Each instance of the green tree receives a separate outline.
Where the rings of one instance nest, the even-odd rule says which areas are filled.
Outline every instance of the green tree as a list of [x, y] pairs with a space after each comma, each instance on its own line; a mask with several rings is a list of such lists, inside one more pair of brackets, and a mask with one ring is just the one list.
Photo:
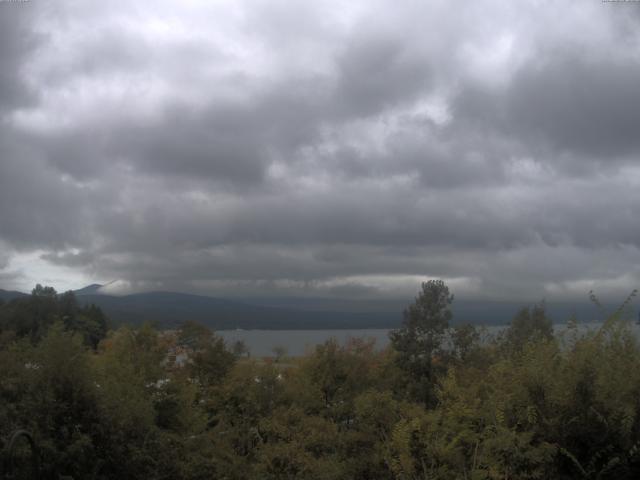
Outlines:
[[451, 347], [454, 354], [458, 361], [465, 362], [471, 353], [479, 347], [480, 338], [480, 334], [475, 326], [470, 324], [465, 324], [454, 327], [451, 332]]
[[297, 380], [301, 382], [299, 390], [305, 390], [299, 398], [305, 398], [308, 403], [309, 411], [319, 412], [344, 425], [348, 425], [352, 422], [355, 415], [354, 408], [354, 400], [357, 395], [374, 386], [377, 380], [377, 360], [379, 356], [373, 350], [374, 342], [358, 339], [351, 339], [346, 345], [342, 346], [332, 337], [323, 344], [316, 346], [315, 352], [303, 360], [300, 366], [300, 375]]
[[507, 330], [505, 331], [503, 339], [504, 346], [508, 351], [513, 352], [521, 351], [528, 342], [539, 340], [549, 340], [553, 338], [553, 325], [551, 320], [547, 316], [544, 302], [530, 307], [524, 307], [516, 314]]
[[32, 291], [32, 296], [37, 297], [55, 298], [57, 294], [56, 290], [52, 287], [48, 286], [43, 286], [40, 284], [36, 284], [35, 288]]
[[178, 343], [183, 346], [191, 348], [195, 350], [202, 348], [210, 344], [214, 337], [214, 332], [209, 328], [199, 323], [192, 321], [186, 321], [181, 324], [178, 330]]
[[435, 400], [435, 393], [436, 374], [438, 369], [434, 357], [440, 353], [442, 342], [452, 316], [451, 307], [453, 297], [444, 281], [440, 280], [431, 280], [422, 284], [422, 289], [415, 302], [404, 311], [404, 320], [401, 328], [391, 332], [390, 336], [392, 347], [397, 353], [396, 360], [399, 366], [408, 376], [408, 386], [411, 396], [431, 407]]
[[100, 341], [105, 338], [108, 327], [108, 320], [100, 308], [94, 305], [80, 306], [73, 292], [69, 291], [58, 295], [55, 289], [37, 284], [30, 296], [16, 299], [0, 307], [0, 330], [3, 338], [28, 338], [34, 343], [39, 342], [46, 334], [49, 328], [56, 322], [61, 322], [68, 331], [79, 333], [84, 340], [85, 344], [95, 349]]
[[228, 350], [223, 338], [219, 337], [209, 328], [196, 322], [189, 321], [182, 324], [178, 332], [178, 344], [189, 349], [189, 360], [186, 366], [190, 377], [195, 380], [204, 389], [221, 383], [236, 361], [236, 355]]
[[244, 357], [242, 356], [250, 357], [250, 352], [248, 347], [244, 341], [242, 340], [236, 340], [233, 344], [232, 350], [235, 356], [238, 357]]
[[283, 346], [277, 346], [273, 347], [272, 352], [274, 355], [274, 359], [275, 363], [279, 363], [283, 361], [285, 358], [287, 354], [287, 349]]

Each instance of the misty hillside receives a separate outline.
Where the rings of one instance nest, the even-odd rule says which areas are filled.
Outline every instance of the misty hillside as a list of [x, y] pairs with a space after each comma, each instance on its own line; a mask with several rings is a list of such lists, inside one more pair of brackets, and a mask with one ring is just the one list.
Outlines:
[[7, 301], [8, 301], [12, 299], [22, 297], [27, 295], [27, 294], [20, 292], [15, 291], [11, 291], [0, 289], [0, 300]]
[[86, 304], [93, 303], [101, 307], [115, 324], [124, 323], [139, 324], [145, 322], [156, 322], [163, 327], [174, 327], [187, 320], [199, 322], [216, 329], [321, 329], [344, 328], [390, 328], [398, 326], [402, 318], [399, 311], [395, 313], [380, 311], [363, 312], [335, 311], [327, 312], [311, 311], [295, 308], [282, 308], [251, 304], [197, 295], [171, 292], [151, 292], [120, 296], [113, 296], [97, 294], [83, 294], [78, 296], [79, 302]]
[[[205, 296], [172, 292], [152, 292], [118, 296], [107, 295], [98, 293], [101, 285], [95, 284], [74, 291], [80, 304], [94, 304], [102, 308], [114, 324], [141, 324], [145, 322], [152, 322], [163, 328], [172, 328], [187, 320], [202, 323], [214, 329], [342, 329], [395, 328], [401, 323], [403, 310], [411, 300], [359, 300], [320, 298], [250, 298], [245, 301], [231, 300]], [[506, 325], [527, 302], [472, 301], [456, 299], [453, 303], [453, 324], [471, 323], [477, 325]], [[554, 302], [546, 304], [549, 317], [556, 323], [564, 323], [574, 315], [582, 322], [600, 321], [597, 310], [588, 301], [580, 302]], [[6, 300], [26, 295], [20, 292], [0, 290], [0, 298]], [[615, 306], [611, 305], [608, 309], [613, 310]]]

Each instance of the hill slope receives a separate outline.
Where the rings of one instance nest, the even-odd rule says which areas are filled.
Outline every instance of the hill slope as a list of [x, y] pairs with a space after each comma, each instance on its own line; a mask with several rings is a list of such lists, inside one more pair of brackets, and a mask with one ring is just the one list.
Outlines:
[[94, 295], [82, 295], [77, 298], [82, 303], [93, 303], [101, 307], [114, 323], [126, 323], [139, 324], [145, 322], [156, 322], [165, 327], [173, 327], [187, 320], [196, 321], [217, 329], [319, 329], [342, 328], [390, 328], [399, 325], [401, 317], [399, 312], [306, 311], [295, 308], [283, 308], [249, 304], [210, 297], [172, 292], [151, 292], [122, 296]]
[[13, 299], [23, 297], [28, 295], [26, 294], [21, 292], [13, 291], [9, 291], [1, 289], [0, 290], [0, 299], [4, 301], [8, 301]]
[[[172, 328], [185, 321], [191, 320], [207, 325], [214, 329], [340, 329], [397, 328], [402, 320], [402, 311], [412, 300], [359, 300], [319, 298], [278, 298], [264, 299], [254, 298], [244, 302], [190, 294], [170, 292], [153, 292], [119, 296], [106, 295], [100, 292], [101, 285], [94, 284], [75, 291], [79, 302], [83, 304], [95, 304], [101, 307], [115, 325], [151, 322], [166, 328]], [[507, 325], [515, 314], [527, 302], [468, 301], [456, 299], [453, 305], [453, 324], [468, 323], [490, 325]], [[588, 302], [556, 302], [547, 304], [548, 315], [557, 323], [564, 323], [574, 314], [581, 322], [599, 320], [597, 310]], [[27, 295], [22, 292], [0, 290], [0, 298], [5, 301]]]

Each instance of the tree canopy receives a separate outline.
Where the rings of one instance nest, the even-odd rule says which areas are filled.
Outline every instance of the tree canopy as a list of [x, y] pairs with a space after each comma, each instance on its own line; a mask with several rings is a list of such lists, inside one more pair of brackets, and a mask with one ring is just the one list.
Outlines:
[[[540, 306], [521, 310], [503, 335], [484, 339], [472, 325], [448, 328], [453, 298], [444, 282], [426, 282], [387, 349], [379, 349], [370, 341], [357, 338], [343, 344], [331, 339], [301, 357], [247, 357], [205, 327], [186, 322], [178, 331], [157, 331], [149, 325], [118, 328], [99, 338], [90, 336], [82, 316], [91, 315], [89, 307], [79, 306], [72, 296], [39, 289], [32, 297], [0, 305], [2, 336], [0, 347], [0, 439], [19, 428], [31, 432], [38, 447], [43, 478], [108, 479], [319, 479], [393, 480], [444, 479], [634, 479], [640, 475], [640, 346], [628, 323], [620, 315], [594, 331], [580, 330], [576, 324], [562, 335], [552, 335], [551, 324]], [[0, 440], [0, 457], [8, 454]]]

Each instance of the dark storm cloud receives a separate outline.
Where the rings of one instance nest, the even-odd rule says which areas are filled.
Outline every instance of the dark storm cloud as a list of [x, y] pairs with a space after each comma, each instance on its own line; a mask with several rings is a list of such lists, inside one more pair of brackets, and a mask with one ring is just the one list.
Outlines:
[[0, 71], [0, 115], [4, 109], [16, 107], [35, 100], [36, 92], [32, 91], [24, 81], [23, 70], [25, 60], [28, 54], [36, 48], [43, 38], [31, 29], [32, 9], [27, 5], [21, 6], [9, 5], [5, 3], [0, 5], [0, 57], [2, 64]]
[[56, 9], [37, 2], [0, 5], [0, 118], [0, 205], [1, 279], [39, 278], [38, 268], [27, 273], [24, 258], [38, 258], [44, 268], [59, 268], [70, 278], [120, 279], [120, 290], [159, 288], [230, 294], [318, 294], [352, 296], [407, 294], [426, 276], [445, 277], [462, 295], [518, 298], [577, 295], [599, 286], [610, 292], [633, 288], [639, 278], [640, 184], [638, 18], [606, 4], [567, 3], [559, 17], [556, 4], [489, 1], [459, 9], [443, 2], [411, 3], [403, 7], [385, 2], [336, 2], [320, 3], [262, 2], [176, 6], [172, 2], [79, 4], [62, 2]]
[[377, 114], [398, 103], [409, 103], [421, 93], [429, 90], [432, 75], [430, 62], [426, 58], [412, 57], [401, 37], [381, 38], [375, 35], [359, 35], [350, 39], [350, 45], [337, 59], [338, 78], [335, 95], [335, 105], [349, 117], [366, 117]]
[[637, 92], [640, 81], [640, 64], [624, 58], [589, 59], [559, 56], [550, 61], [548, 65], [519, 72], [508, 95], [509, 117], [531, 133], [549, 139], [556, 151], [568, 150], [583, 155], [598, 157], [604, 159], [638, 153], [640, 142], [637, 129], [640, 124], [640, 97]]
[[82, 214], [83, 204], [87, 199], [87, 195], [72, 184], [60, 177], [39, 152], [16, 140], [20, 138], [19, 134], [8, 128], [0, 132], [0, 217], [2, 226], [0, 237], [11, 244], [15, 249], [24, 250], [36, 248], [64, 248], [86, 240], [84, 231], [89, 225], [85, 224], [86, 217]]
[[472, 84], [469, 89], [463, 89], [454, 104], [454, 114], [474, 122], [478, 128], [499, 129], [505, 134], [518, 138], [530, 145], [532, 152], [546, 147], [549, 154], [558, 156], [564, 153], [571, 153], [587, 160], [593, 159], [605, 161], [614, 160], [637, 154], [640, 143], [638, 128], [640, 124], [640, 97], [637, 92], [640, 81], [640, 64], [625, 57], [588, 58], [588, 53], [580, 51], [558, 53], [542, 61], [527, 64], [517, 71], [508, 89], [479, 88]]
[[37, 133], [33, 141], [48, 153], [49, 161], [63, 172], [79, 179], [95, 176], [117, 164], [130, 167], [141, 175], [186, 177], [196, 180], [205, 178], [213, 182], [238, 184], [263, 182], [266, 169], [275, 158], [292, 158], [298, 148], [314, 141], [323, 114], [317, 95], [317, 85], [312, 81], [300, 81], [295, 85], [275, 85], [266, 90], [235, 101], [204, 98], [196, 105], [186, 105], [176, 98], [163, 99], [156, 115], [151, 119], [141, 119], [124, 111], [110, 109], [93, 112], [81, 129], [62, 129], [45, 134]]

